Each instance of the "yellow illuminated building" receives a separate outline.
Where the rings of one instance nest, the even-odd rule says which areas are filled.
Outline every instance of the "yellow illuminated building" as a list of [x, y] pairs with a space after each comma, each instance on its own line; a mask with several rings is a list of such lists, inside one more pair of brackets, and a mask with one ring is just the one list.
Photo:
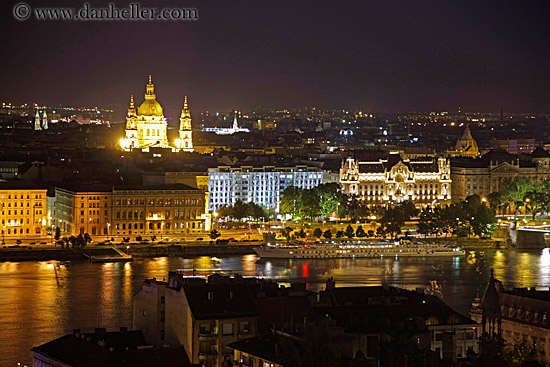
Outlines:
[[170, 148], [175, 151], [181, 151], [193, 152], [192, 131], [191, 118], [186, 96], [180, 119], [179, 137], [171, 147], [167, 135], [167, 121], [163, 113], [163, 106], [157, 101], [153, 83], [150, 74], [148, 83], [146, 87], [145, 100], [136, 110], [133, 97], [132, 95], [126, 118], [126, 123], [125, 138], [121, 139], [119, 143], [121, 148], [125, 150], [140, 149], [147, 152], [152, 147], [163, 148]]
[[184, 151], [193, 152], [192, 132], [191, 115], [188, 106], [187, 97], [186, 95], [180, 119], [179, 139], [176, 140], [176, 148]]
[[128, 149], [137, 148], [147, 150], [151, 147], [160, 147], [169, 148], [167, 136], [167, 122], [163, 114], [163, 108], [157, 100], [150, 74], [148, 83], [146, 86], [145, 100], [139, 107], [136, 114], [132, 96], [127, 116], [126, 138], [121, 140], [120, 144], [123, 149]]
[[23, 181], [7, 181], [5, 182], [0, 182], [0, 211], [2, 241], [10, 239], [15, 239], [34, 238], [46, 235], [47, 231], [46, 194], [47, 190], [29, 182]]
[[447, 153], [452, 157], [458, 156], [461, 157], [475, 157], [479, 156], [480, 152], [477, 143], [473, 137], [469, 128], [469, 126], [467, 126], [461, 138], [457, 142], [455, 146], [454, 150], [449, 150]]
[[57, 188], [55, 192], [56, 198], [56, 222], [63, 234], [75, 235], [87, 233], [93, 236], [98, 235], [108, 235], [109, 231], [111, 214], [111, 188], [107, 185], [91, 185], [91, 186], [79, 189]]
[[343, 162], [340, 171], [340, 183], [345, 194], [356, 195], [366, 204], [372, 207], [398, 203], [409, 200], [419, 207], [449, 204], [451, 199], [450, 161], [442, 157], [420, 157], [412, 159], [405, 159], [397, 152], [366, 151], [362, 152], [358, 151]]
[[56, 188], [56, 219], [63, 233], [73, 235], [88, 233], [92, 236], [143, 236], [148, 235], [160, 237], [199, 233], [210, 230], [210, 216], [206, 213], [207, 195], [204, 191], [181, 184], [175, 184], [151, 186], [129, 186], [115, 187], [97, 184], [91, 184], [80, 187], [66, 188]]

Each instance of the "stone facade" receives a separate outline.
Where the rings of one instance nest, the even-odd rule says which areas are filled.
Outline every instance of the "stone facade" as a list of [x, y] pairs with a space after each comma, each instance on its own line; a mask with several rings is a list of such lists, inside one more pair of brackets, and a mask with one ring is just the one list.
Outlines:
[[441, 157], [429, 157], [410, 159], [404, 159], [399, 152], [373, 152], [357, 152], [343, 162], [340, 171], [340, 180], [344, 193], [357, 196], [371, 206], [383, 206], [410, 200], [420, 207], [425, 206], [438, 205], [450, 203], [451, 193], [450, 163], [448, 159]]
[[453, 198], [453, 202], [464, 200], [467, 196], [476, 194], [484, 198], [491, 193], [500, 191], [500, 185], [506, 178], [510, 180], [520, 176], [528, 178], [531, 182], [539, 182], [550, 178], [550, 154], [541, 148], [537, 148], [531, 155], [514, 155], [510, 154], [505, 151], [494, 150], [487, 153], [478, 159], [470, 158], [453, 158], [451, 165], [451, 174]]

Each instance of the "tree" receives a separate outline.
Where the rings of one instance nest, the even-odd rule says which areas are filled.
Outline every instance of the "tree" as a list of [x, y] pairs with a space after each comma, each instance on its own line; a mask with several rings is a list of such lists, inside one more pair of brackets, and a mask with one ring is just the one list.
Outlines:
[[500, 192], [492, 192], [487, 196], [487, 200], [491, 209], [496, 212], [501, 207], [503, 203], [502, 198], [502, 196]]
[[406, 221], [410, 220], [414, 216], [418, 215], [418, 211], [414, 205], [411, 201], [406, 201], [395, 206], [386, 208], [382, 211], [382, 215], [378, 220], [384, 232], [390, 234], [392, 238], [397, 234], [401, 233], [401, 229], [404, 225]]
[[249, 213], [249, 206], [242, 201], [242, 200], [238, 199], [233, 205], [232, 207], [232, 211], [231, 216], [239, 221], [246, 217]]
[[352, 239], [354, 236], [355, 232], [351, 225], [348, 225], [345, 230], [344, 234], [350, 239]]
[[319, 238], [321, 238], [323, 234], [322, 230], [319, 228], [315, 228], [315, 230], [313, 232], [314, 237]]
[[280, 213], [289, 215], [293, 217], [297, 217], [302, 206], [301, 200], [302, 198], [302, 194], [301, 190], [294, 186], [289, 186], [282, 192], [282, 196], [280, 202]]
[[[85, 233], [84, 236], [85, 244], [90, 244], [88, 243], [92, 242], [92, 240], [91, 236], [87, 233]], [[124, 241], [126, 242], [129, 242], [130, 237], [129, 239], [128, 237], [128, 241]]]
[[75, 242], [73, 245], [73, 247], [80, 248], [86, 246], [86, 240], [84, 235], [80, 234], [76, 237]]
[[411, 200], [408, 200], [398, 204], [397, 208], [402, 212], [404, 220], [407, 221], [411, 219], [412, 218], [417, 216], [419, 211], [418, 210], [415, 205]]
[[490, 231], [493, 227], [490, 225], [495, 223], [495, 212], [487, 206], [480, 198], [479, 196], [474, 194], [475, 195], [468, 196], [463, 202], [459, 203], [464, 209], [467, 216], [464, 222], [466, 228], [467, 225], [472, 232], [479, 237], [488, 236], [492, 234]]
[[538, 357], [536, 348], [533, 344], [526, 339], [522, 339], [514, 344], [509, 345], [504, 349], [503, 354], [504, 357], [511, 366], [522, 366], [529, 362], [533, 362], [538, 361]]
[[55, 230], [55, 232], [54, 239], [57, 241], [55, 242], [59, 241], [59, 240], [61, 236], [61, 232], [60, 227], [56, 227]]
[[332, 237], [332, 233], [330, 229], [328, 229], [323, 232], [323, 236], [326, 240], [330, 240]]
[[319, 199], [319, 215], [325, 218], [329, 217], [334, 214], [339, 215], [338, 211], [340, 206], [344, 204], [345, 195], [342, 193], [340, 185], [336, 183], [326, 183], [318, 186], [313, 189], [317, 192], [317, 196]]
[[298, 232], [297, 236], [298, 234], [298, 236], [303, 239], [306, 238], [307, 234], [306, 236], [306, 233], [303, 228]]
[[209, 235], [212, 240], [215, 240], [221, 236], [221, 235], [218, 231], [214, 229], [215, 230], [211, 230]]
[[70, 244], [71, 244], [72, 248], [75, 248], [76, 242], [76, 237], [73, 235], [71, 235], [68, 240], [69, 240]]
[[356, 237], [362, 238], [366, 236], [367, 235], [362, 226], [360, 224], [357, 228], [356, 233]]
[[419, 217], [418, 226], [418, 232], [426, 237], [428, 235], [433, 233], [433, 226], [434, 214], [431, 208], [427, 207], [426, 207], [421, 210], [421, 212]]
[[353, 222], [367, 218], [370, 215], [371, 211], [368, 207], [367, 204], [356, 195], [348, 197], [348, 198], [345, 204], [345, 213], [350, 219]]
[[305, 218], [309, 218], [311, 220], [319, 216], [320, 210], [320, 199], [318, 191], [314, 189], [311, 189], [303, 191], [301, 201], [302, 206], [300, 212], [301, 216]]
[[336, 232], [336, 238], [343, 238], [345, 234], [344, 231], [340, 230]]
[[284, 227], [281, 232], [282, 236], [286, 238], [288, 244], [290, 241], [291, 236], [293, 229], [290, 227]]
[[523, 205], [524, 198], [528, 192], [533, 191], [534, 187], [533, 183], [530, 180], [523, 176], [518, 176], [511, 180], [507, 178], [503, 180], [500, 186], [500, 191], [502, 199], [503, 200], [514, 205], [515, 212], [517, 216], [519, 208]]

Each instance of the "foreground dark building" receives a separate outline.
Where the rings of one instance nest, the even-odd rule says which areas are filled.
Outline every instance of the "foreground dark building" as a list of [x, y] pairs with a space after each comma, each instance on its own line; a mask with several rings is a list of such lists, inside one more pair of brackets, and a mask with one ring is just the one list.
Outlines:
[[39, 367], [138, 367], [142, 366], [153, 367], [192, 367], [184, 347], [170, 348], [153, 348], [146, 343], [141, 331], [137, 330], [129, 331], [122, 327], [120, 331], [108, 332], [104, 329], [97, 329], [92, 333], [81, 333], [79, 329], [74, 332], [39, 346], [32, 349], [33, 355], [33, 367]]

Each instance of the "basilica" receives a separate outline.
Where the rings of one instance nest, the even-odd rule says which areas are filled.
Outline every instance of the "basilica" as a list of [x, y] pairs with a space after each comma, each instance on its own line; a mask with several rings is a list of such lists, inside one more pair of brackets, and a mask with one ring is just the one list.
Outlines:
[[125, 138], [120, 140], [120, 147], [125, 150], [139, 149], [143, 151], [149, 151], [149, 149], [154, 147], [163, 148], [168, 148], [174, 151], [184, 151], [193, 152], [191, 117], [186, 96], [180, 118], [179, 137], [174, 142], [170, 143], [168, 139], [167, 130], [167, 121], [163, 113], [163, 108], [157, 100], [151, 77], [149, 75], [149, 81], [146, 87], [145, 100], [136, 110], [133, 97], [131, 95], [130, 104], [126, 119], [126, 123]]

